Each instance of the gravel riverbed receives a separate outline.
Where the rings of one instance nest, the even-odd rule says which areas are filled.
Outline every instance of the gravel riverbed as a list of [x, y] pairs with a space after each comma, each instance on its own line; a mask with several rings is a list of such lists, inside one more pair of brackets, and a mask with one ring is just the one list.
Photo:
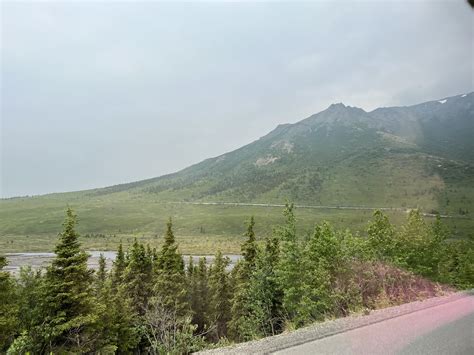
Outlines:
[[[49, 252], [38, 252], [34, 253], [30, 252], [24, 253], [6, 253], [5, 255], [9, 264], [3, 269], [17, 276], [21, 267], [27, 266], [31, 266], [34, 270], [47, 267], [56, 254]], [[86, 251], [89, 255], [88, 264], [89, 268], [96, 269], [98, 268], [98, 261], [101, 253], [104, 255], [106, 259], [107, 267], [110, 268], [116, 256], [116, 251]], [[205, 256], [208, 264], [212, 264], [215, 255], [192, 255], [193, 261], [196, 265], [199, 261], [199, 257]], [[241, 256], [236, 254], [225, 255], [230, 259], [229, 269], [234, 266]], [[189, 255], [182, 255], [186, 264], [189, 262]]]

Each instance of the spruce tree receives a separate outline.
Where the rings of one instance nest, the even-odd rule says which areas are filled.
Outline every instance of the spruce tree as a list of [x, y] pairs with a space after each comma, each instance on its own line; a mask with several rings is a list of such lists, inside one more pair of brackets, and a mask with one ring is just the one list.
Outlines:
[[18, 316], [18, 307], [16, 303], [17, 297], [16, 298], [15, 284], [9, 273], [2, 270], [7, 264], [6, 257], [0, 255], [0, 352], [5, 352], [12, 341], [13, 341], [15, 334], [18, 330], [18, 325], [19, 321]]
[[189, 289], [189, 302], [192, 312], [192, 323], [197, 326], [196, 331], [197, 334], [203, 334], [208, 330], [209, 322], [209, 286], [207, 262], [205, 257], [201, 257], [197, 266], [193, 266], [193, 270], [191, 274], [190, 267], [188, 267], [188, 282], [190, 286]]
[[231, 321], [229, 323], [229, 332], [234, 339], [239, 340], [247, 340], [252, 337], [247, 330], [248, 329], [249, 317], [251, 317], [253, 300], [249, 291], [251, 279], [255, 270], [258, 248], [255, 238], [254, 227], [255, 223], [253, 215], [249, 222], [245, 235], [247, 239], [241, 246], [241, 252], [243, 257], [235, 268], [234, 277], [234, 289], [232, 303]]
[[456, 249], [457, 267], [455, 268], [454, 285], [462, 289], [472, 289], [474, 286], [474, 237], [472, 234], [467, 240], [461, 240], [456, 242]]
[[[152, 293], [152, 263], [146, 252], [145, 247], [135, 239], [133, 244], [128, 253], [128, 263], [123, 275], [123, 281], [127, 295], [131, 298], [133, 306], [137, 314], [143, 315], [145, 311]], [[118, 264], [119, 260], [115, 260], [117, 261], [115, 273], [119, 271]]]
[[99, 296], [103, 291], [106, 285], [107, 275], [106, 264], [106, 260], [103, 254], [101, 253], [99, 257], [97, 274], [96, 277], [96, 286], [97, 292]]
[[251, 278], [249, 287], [250, 303], [251, 315], [248, 319], [246, 333], [246, 338], [249, 339], [257, 337], [273, 335], [280, 333], [283, 329], [284, 323], [282, 304], [283, 300], [283, 291], [278, 283], [275, 271], [279, 261], [280, 250], [279, 249], [279, 240], [275, 237], [267, 237], [264, 249], [258, 253], [256, 263], [256, 268]]
[[110, 292], [110, 297], [107, 302], [107, 325], [110, 336], [110, 343], [117, 347], [117, 353], [131, 353], [137, 346], [140, 340], [140, 326], [138, 317], [132, 300], [129, 296], [126, 290], [126, 285], [120, 285], [114, 292]]
[[[186, 277], [187, 297], [187, 301], [190, 307], [193, 318], [195, 318], [195, 311], [197, 307], [197, 277], [196, 279], [197, 268], [194, 264], [193, 258], [190, 254], [185, 276]], [[197, 324], [194, 320], [192, 324]]]
[[100, 341], [97, 346], [99, 351], [106, 353], [114, 351], [118, 353], [128, 353], [136, 348], [140, 339], [139, 328], [140, 327], [136, 309], [132, 306], [132, 300], [127, 292], [127, 285], [123, 283], [123, 275], [126, 265], [122, 245], [120, 244], [116, 259], [111, 273], [107, 273], [106, 268], [106, 261], [102, 254], [99, 260], [99, 268], [96, 279], [98, 291], [98, 301], [101, 308], [100, 317], [100, 326], [97, 330], [100, 335]]
[[340, 250], [339, 244], [334, 232], [328, 223], [324, 223], [315, 227], [315, 230], [305, 247], [303, 258], [303, 269], [302, 267], [303, 280], [302, 284], [303, 290], [303, 295], [300, 301], [298, 316], [300, 324], [318, 320], [323, 320], [326, 314], [330, 313], [333, 309], [333, 301], [331, 291], [331, 282], [337, 269], [342, 266], [338, 261]]
[[441, 264], [445, 254], [446, 250], [446, 241], [448, 238], [449, 232], [445, 225], [442, 223], [440, 215], [438, 214], [432, 226], [431, 238], [429, 248], [429, 253], [430, 263], [432, 267], [431, 273], [428, 276], [437, 280], [441, 279], [440, 278], [441, 268]]
[[431, 265], [429, 265], [430, 260], [429, 253], [430, 236], [432, 233], [430, 229], [426, 224], [421, 213], [418, 209], [410, 210], [406, 223], [402, 227], [398, 237], [398, 241], [397, 250], [399, 255], [397, 261], [401, 266], [409, 269], [414, 272], [425, 276], [430, 274], [432, 270]]
[[97, 300], [99, 312], [99, 321], [96, 331], [99, 336], [94, 349], [101, 353], [111, 353], [115, 352], [122, 353], [128, 353], [136, 348], [140, 339], [139, 334], [139, 321], [131, 300], [126, 293], [124, 285], [120, 285], [114, 291], [112, 288], [111, 280], [107, 280], [102, 288]]
[[42, 275], [42, 270], [33, 271], [30, 265], [26, 267], [21, 267], [19, 276], [16, 281], [16, 297], [15, 302], [18, 308], [18, 335], [8, 350], [6, 354], [17, 354], [38, 353], [42, 351], [43, 339], [43, 325], [44, 317], [42, 312], [43, 306], [42, 302], [43, 298], [43, 284], [44, 278]]
[[395, 229], [385, 214], [379, 210], [376, 210], [373, 215], [373, 220], [369, 224], [367, 229], [368, 239], [374, 255], [377, 260], [392, 261], [396, 253], [396, 249]]
[[172, 221], [169, 219], [162, 249], [157, 261], [157, 274], [154, 289], [156, 298], [160, 299], [160, 304], [166, 308], [175, 311], [180, 315], [185, 315], [190, 310], [187, 302], [187, 295], [185, 273], [184, 264], [182, 256], [177, 250], [178, 246], [175, 241], [174, 234], [172, 230]]
[[260, 267], [257, 267], [257, 270], [261, 270], [265, 284], [263, 288], [266, 292], [267, 296], [265, 298], [266, 319], [265, 334], [275, 335], [283, 330], [283, 309], [283, 291], [278, 282], [276, 271], [280, 256], [279, 238], [273, 236], [266, 239], [265, 248], [260, 259]]
[[215, 257], [214, 263], [211, 268], [209, 274], [209, 288], [211, 301], [210, 304], [210, 320], [215, 324], [214, 340], [217, 340], [227, 335], [227, 324], [230, 319], [231, 311], [231, 293], [229, 276], [226, 269], [230, 262], [229, 258], [223, 256], [219, 250]]
[[[26, 332], [27, 336], [32, 340], [28, 343], [40, 343], [41, 334], [37, 332], [40, 329], [35, 329], [35, 326], [42, 323], [43, 319], [41, 311], [41, 305], [44, 277], [42, 276], [41, 269], [35, 271], [29, 266], [20, 268], [20, 274], [17, 281], [18, 293], [18, 299], [20, 328], [22, 332]], [[23, 350], [32, 352], [36, 349], [30, 348], [29, 348]]]
[[192, 279], [196, 271], [196, 267], [194, 264], [193, 256], [191, 255], [190, 255], [188, 260], [188, 264], [186, 268], [186, 276], [188, 279]]
[[296, 317], [298, 310], [298, 305], [300, 304], [302, 295], [302, 280], [301, 249], [296, 232], [296, 221], [293, 209], [293, 204], [287, 204], [284, 213], [287, 220], [285, 225], [280, 227], [275, 231], [279, 241], [280, 250], [279, 261], [276, 268], [276, 276], [279, 286], [283, 292], [283, 297], [282, 304], [289, 327]]
[[87, 268], [88, 255], [81, 249], [75, 229], [76, 223], [76, 216], [69, 207], [66, 213], [63, 232], [59, 235], [59, 239], [55, 249], [56, 256], [47, 270], [44, 285], [44, 322], [43, 331], [46, 350], [59, 352], [64, 351], [71, 351], [84, 352], [90, 350], [91, 342], [93, 336], [93, 326], [96, 321], [95, 302], [92, 287], [92, 271]]
[[249, 221], [245, 235], [247, 239], [241, 247], [241, 251], [243, 258], [243, 265], [242, 270], [240, 275], [243, 279], [248, 280], [255, 267], [256, 260], [258, 249], [256, 241], [254, 229], [255, 223], [254, 217], [252, 216]]
[[280, 333], [282, 329], [282, 300], [283, 294], [277, 282], [275, 274], [275, 270], [279, 257], [279, 240], [273, 236], [266, 239], [264, 250], [258, 250], [255, 262], [255, 267], [245, 288], [240, 289], [239, 293], [242, 292], [244, 303], [244, 311], [237, 313], [237, 309], [233, 309], [233, 318], [231, 324], [232, 337], [238, 341], [246, 341], [266, 336], [273, 335]]
[[112, 273], [112, 286], [114, 289], [123, 282], [123, 277], [126, 266], [127, 266], [123, 249], [122, 243], [120, 243], [119, 246], [117, 254], [113, 264]]

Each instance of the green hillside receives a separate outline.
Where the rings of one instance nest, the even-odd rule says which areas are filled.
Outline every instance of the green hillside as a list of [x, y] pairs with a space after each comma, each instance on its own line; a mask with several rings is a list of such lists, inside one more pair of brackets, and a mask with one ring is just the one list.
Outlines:
[[[294, 124], [280, 125], [266, 136], [237, 150], [199, 163], [174, 174], [137, 182], [100, 189], [42, 196], [5, 199], [0, 202], [0, 245], [9, 250], [18, 250], [25, 247], [39, 249], [49, 249], [49, 237], [56, 234], [66, 206], [74, 207], [80, 218], [79, 231], [84, 234], [114, 234], [124, 238], [144, 235], [152, 240], [155, 234], [160, 234], [167, 216], [174, 216], [178, 233], [182, 238], [181, 246], [200, 253], [218, 246], [230, 251], [234, 250], [234, 241], [242, 233], [244, 220], [251, 214], [256, 216], [258, 231], [261, 235], [271, 233], [270, 226], [280, 221], [280, 208], [270, 207], [189, 205], [184, 202], [227, 202], [277, 204], [290, 200], [302, 205], [420, 208], [426, 213], [438, 212], [455, 217], [447, 219], [457, 237], [462, 237], [472, 233], [474, 206], [474, 92], [408, 107], [381, 108], [370, 112], [340, 104], [331, 105], [328, 109]], [[299, 209], [300, 228], [310, 230], [317, 220], [327, 219], [338, 225], [361, 230], [371, 214], [369, 210]], [[116, 241], [111, 237], [102, 239], [94, 238], [89, 239], [91, 247], [114, 247]], [[398, 220], [404, 219], [404, 212], [393, 211], [393, 219]]]

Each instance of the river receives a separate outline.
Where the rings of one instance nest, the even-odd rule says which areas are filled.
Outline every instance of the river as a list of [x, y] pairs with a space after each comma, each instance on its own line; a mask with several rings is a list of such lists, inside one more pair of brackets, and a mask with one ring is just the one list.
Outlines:
[[[55, 256], [55, 254], [50, 252], [27, 252], [23, 253], [6, 253], [5, 255], [9, 264], [3, 269], [15, 275], [18, 274], [22, 266], [31, 266], [34, 270], [47, 267]], [[89, 268], [96, 269], [98, 268], [98, 261], [101, 253], [106, 259], [107, 267], [110, 268], [116, 256], [116, 251], [86, 251], [89, 255], [88, 264]], [[200, 257], [205, 256], [208, 264], [212, 264], [215, 255], [192, 255], [193, 261], [196, 265], [198, 262]], [[241, 256], [236, 254], [229, 254], [224, 256], [229, 257], [230, 261], [229, 269], [232, 269]], [[186, 264], [189, 262], [189, 255], [182, 255]]]

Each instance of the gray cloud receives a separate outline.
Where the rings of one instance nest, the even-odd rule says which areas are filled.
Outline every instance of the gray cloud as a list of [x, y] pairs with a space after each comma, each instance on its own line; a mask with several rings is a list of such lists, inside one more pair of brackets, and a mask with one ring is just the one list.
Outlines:
[[52, 3], [2, 2], [2, 53], [1, 57], [2, 111], [2, 172], [1, 195], [8, 196], [74, 190], [108, 185], [161, 175], [236, 148], [262, 136], [279, 123], [294, 122], [321, 110], [334, 102], [342, 102], [369, 110], [380, 106], [407, 105], [473, 90], [473, 13], [463, 1], [415, 2], [353, 2], [258, 3], [166, 3], [148, 2], [134, 3], [96, 2]]

